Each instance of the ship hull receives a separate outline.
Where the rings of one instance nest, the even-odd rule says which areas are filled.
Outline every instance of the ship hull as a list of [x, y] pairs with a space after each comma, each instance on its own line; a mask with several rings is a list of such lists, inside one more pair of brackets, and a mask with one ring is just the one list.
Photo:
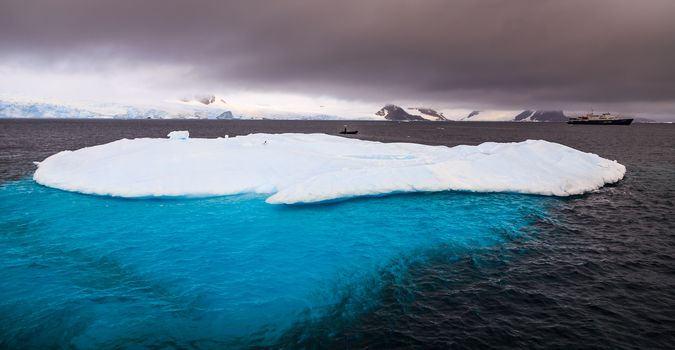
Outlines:
[[615, 119], [613, 120], [569, 120], [568, 119], [567, 124], [576, 124], [597, 125], [630, 125], [633, 121], [633, 119]]

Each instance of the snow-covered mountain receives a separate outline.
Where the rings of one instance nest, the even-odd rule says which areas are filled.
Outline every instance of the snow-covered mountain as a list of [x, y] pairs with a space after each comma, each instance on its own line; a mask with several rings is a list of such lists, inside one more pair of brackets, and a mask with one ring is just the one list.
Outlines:
[[[350, 105], [337, 102], [330, 104], [295, 103], [284, 99], [279, 100], [280, 104], [273, 103], [263, 104], [253, 102], [241, 103], [215, 95], [197, 95], [192, 97], [138, 105], [106, 103], [72, 102], [16, 98], [0, 95], [0, 118], [97, 118], [120, 119], [268, 119], [291, 120], [378, 120], [401, 121], [501, 121], [524, 122], [566, 122], [568, 117], [565, 112], [560, 110], [487, 110], [435, 109], [427, 107], [402, 107], [392, 104], [386, 105], [378, 111], [373, 113], [372, 105], [355, 107]], [[576, 115], [573, 111], [568, 116]]]
[[379, 117], [383, 117], [385, 120], [398, 121], [443, 121], [448, 120], [442, 113], [430, 108], [420, 107], [408, 107], [407, 109], [391, 104], [385, 106], [374, 114]]
[[88, 110], [64, 105], [37, 102], [21, 103], [6, 101], [0, 101], [0, 117], [7, 118], [24, 118], [28, 117], [47, 118], [90, 118], [103, 117], [100, 113], [93, 112]]
[[527, 110], [522, 112], [515, 116], [514, 121], [532, 121], [555, 122], [567, 122], [568, 118], [563, 111], [559, 110]]
[[193, 113], [201, 113], [201, 118], [214, 119], [267, 119], [290, 120], [329, 120], [352, 119], [375, 119], [364, 117], [365, 113], [359, 113], [343, 108], [326, 108], [322, 105], [296, 105], [292, 103], [289, 105], [273, 105], [257, 103], [241, 103], [234, 101], [215, 95], [198, 95], [191, 98], [185, 98], [175, 101], [171, 101], [163, 108], [183, 109], [187, 109]]
[[442, 114], [444, 113], [430, 108], [420, 107], [409, 107], [408, 110], [411, 110], [411, 114], [418, 115], [427, 120], [434, 121], [442, 121], [449, 120]]
[[386, 120], [395, 121], [422, 121], [426, 119], [418, 115], [414, 115], [409, 113], [404, 109], [398, 106], [391, 104], [385, 106], [374, 114], [377, 116], [382, 117]]
[[223, 106], [227, 104], [223, 98], [217, 97], [214, 95], [197, 95], [191, 98], [182, 98], [181, 101], [187, 103], [192, 103], [196, 102], [200, 103], [204, 105], [209, 105], [214, 106], [219, 105]]
[[563, 111], [557, 110], [528, 110], [517, 112], [519, 111], [481, 111], [475, 110], [470, 112], [467, 116], [461, 119], [463, 121], [504, 121], [527, 122], [566, 122], [568, 118]]
[[207, 111], [183, 108], [181, 109], [165, 109], [160, 107], [105, 104], [98, 105], [94, 104], [90, 105], [86, 104], [81, 105], [65, 104], [49, 102], [35, 101], [18, 102], [14, 101], [0, 101], [0, 118], [90, 118], [113, 119], [207, 119], [214, 118], [218, 115]]
[[457, 121], [515, 121], [519, 122], [523, 121], [540, 122], [564, 122], [568, 119], [562, 111], [544, 110], [528, 110], [522, 111], [504, 110], [489, 110], [483, 111], [475, 110], [471, 111], [453, 110], [447, 110], [441, 111], [430, 108], [416, 107], [403, 108], [397, 105], [389, 104], [384, 107], [374, 114], [377, 116], [382, 117], [386, 120], [399, 121], [448, 121], [452, 120]]
[[351, 118], [356, 119], [369, 119], [354, 117], [353, 113], [340, 111], [334, 113], [319, 106], [315, 108], [277, 108], [264, 105], [228, 103], [224, 98], [213, 95], [199, 95], [194, 97], [140, 105], [132, 105], [108, 103], [71, 102], [0, 97], [0, 118], [96, 118], [119, 119], [292, 119], [296, 120], [309, 119], [323, 120]]

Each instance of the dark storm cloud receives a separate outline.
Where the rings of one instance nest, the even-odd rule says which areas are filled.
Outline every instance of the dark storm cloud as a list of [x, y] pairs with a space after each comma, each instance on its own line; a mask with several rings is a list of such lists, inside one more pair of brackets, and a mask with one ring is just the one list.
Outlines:
[[208, 85], [285, 90], [375, 100], [463, 101], [469, 104], [506, 108], [540, 106], [571, 109], [596, 104], [630, 104], [668, 109], [675, 96], [675, 0], [470, 0], [450, 1], [432, 0], [410, 1], [387, 0], [331, 1], [176, 1], [2, 0], [0, 7], [0, 56], [21, 57], [37, 64], [66, 61], [74, 67], [96, 67], [96, 62], [111, 60], [125, 64], [174, 63], [194, 65], [193, 79]]

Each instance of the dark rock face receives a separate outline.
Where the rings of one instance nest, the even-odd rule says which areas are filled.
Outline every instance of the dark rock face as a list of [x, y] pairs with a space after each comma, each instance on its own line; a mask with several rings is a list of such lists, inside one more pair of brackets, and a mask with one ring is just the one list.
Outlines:
[[[514, 116], [513, 121], [517, 122], [522, 121], [551, 122], [566, 122], [568, 118], [563, 111], [559, 110], [525, 110]], [[471, 118], [480, 114], [480, 111], [472, 111], [464, 120], [468, 120]]]
[[377, 112], [375, 114], [379, 116], [383, 116], [386, 120], [397, 121], [422, 121], [427, 120], [420, 116], [410, 114], [400, 107], [395, 105], [387, 105]]
[[466, 118], [467, 119], [468, 119], [479, 114], [481, 112], [479, 111], [475, 110], [470, 113], [469, 114]]
[[519, 121], [527, 118], [531, 116], [535, 111], [530, 110], [526, 110], [522, 112], [515, 116], [514, 121]]
[[532, 110], [526, 110], [517, 115], [514, 119], [514, 121], [519, 121], [524, 120], [529, 118], [530, 121], [551, 122], [567, 122], [568, 118], [563, 111], [549, 110], [536, 111]]
[[444, 121], [449, 120], [441, 113], [436, 111], [436, 110], [429, 108], [412, 108], [424, 114], [432, 116], [436, 118], [436, 120], [440, 121]]
[[556, 110], [558, 111], [552, 110], [554, 111], [535, 111], [529, 119], [536, 121], [549, 122], [566, 122], [569, 118], [560, 110]]

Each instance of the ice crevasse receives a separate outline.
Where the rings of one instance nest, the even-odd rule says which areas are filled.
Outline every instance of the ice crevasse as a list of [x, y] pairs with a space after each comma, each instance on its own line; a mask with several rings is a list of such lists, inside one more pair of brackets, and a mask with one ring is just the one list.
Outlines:
[[101, 145], [57, 153], [40, 162], [33, 179], [44, 186], [89, 194], [125, 197], [199, 197], [250, 193], [271, 194], [265, 201], [279, 204], [308, 203], [362, 196], [404, 192], [456, 190], [482, 192], [511, 192], [542, 195], [565, 196], [582, 194], [621, 180], [625, 173], [625, 167], [617, 162], [559, 144], [540, 140], [530, 140], [514, 143], [485, 143], [475, 146], [432, 146], [409, 143], [385, 143], [360, 140], [322, 134], [252, 134], [244, 136], [211, 139], [189, 138], [189, 133], [173, 131], [167, 139], [152, 138], [124, 139]]

